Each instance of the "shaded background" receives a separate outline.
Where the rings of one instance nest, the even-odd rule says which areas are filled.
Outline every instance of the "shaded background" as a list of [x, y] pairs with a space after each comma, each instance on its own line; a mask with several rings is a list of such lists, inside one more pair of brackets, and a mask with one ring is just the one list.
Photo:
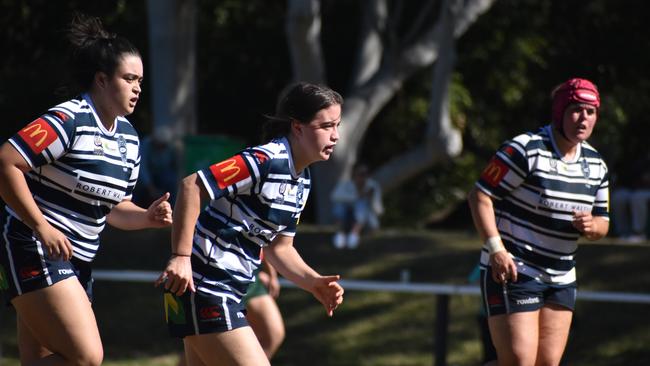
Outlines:
[[[441, 163], [387, 195], [382, 236], [371, 238], [357, 251], [343, 255], [330, 248], [327, 228], [299, 234], [297, 244], [309, 263], [322, 270], [340, 273], [346, 278], [396, 280], [403, 269], [409, 269], [415, 282], [463, 283], [478, 257], [477, 243], [465, 203], [454, 197], [467, 191], [491, 154], [503, 140], [549, 122], [551, 88], [574, 75], [591, 79], [599, 86], [604, 105], [591, 143], [601, 151], [614, 174], [613, 188], [620, 173], [630, 172], [625, 163], [647, 153], [650, 128], [646, 110], [650, 104], [650, 28], [646, 19], [650, 5], [643, 1], [591, 0], [501, 0], [477, 20], [457, 42], [457, 62], [450, 89], [451, 117], [463, 131], [464, 152], [452, 161]], [[277, 93], [291, 80], [291, 70], [284, 31], [285, 3], [281, 1], [198, 0], [197, 62], [198, 76], [198, 133], [224, 135], [253, 144], [258, 142], [263, 114], [273, 112]], [[6, 139], [50, 107], [64, 100], [66, 45], [63, 34], [74, 10], [101, 17], [108, 29], [129, 38], [141, 50], [146, 68], [142, 98], [130, 120], [143, 137], [151, 133], [153, 125], [150, 96], [147, 1], [143, 0], [95, 1], [0, 0], [1, 58], [0, 65], [0, 139]], [[351, 293], [333, 321], [327, 321], [309, 294], [286, 289], [279, 301], [287, 322], [287, 340], [277, 357], [279, 365], [430, 365], [435, 298], [429, 296], [382, 293]], [[148, 284], [98, 283], [96, 308], [110, 363], [152, 357], [151, 365], [172, 365], [180, 343], [165, 336], [159, 293]], [[574, 365], [645, 365], [649, 364], [647, 305], [581, 303], [566, 358]], [[420, 138], [428, 109], [432, 70], [426, 68], [413, 76], [370, 126], [359, 153], [374, 168]], [[648, 290], [648, 247], [624, 247], [606, 244], [589, 246], [581, 254], [581, 289], [640, 292]], [[352, 64], [361, 0], [322, 0], [322, 39], [330, 86], [345, 93]], [[109, 229], [96, 265], [100, 268], [161, 269], [169, 246], [167, 232], [120, 235]], [[475, 297], [457, 297], [453, 299], [450, 358], [454, 364], [470, 365], [478, 362], [477, 332], [473, 320], [478, 306]], [[16, 358], [12, 310], [4, 309], [0, 316], [4, 354]], [[412, 234], [405, 230], [416, 227], [462, 229], [451, 234], [436, 230]], [[417, 12], [425, 1], [406, 1], [404, 12]], [[134, 251], [133, 244], [145, 245]]]
[[[646, 138], [650, 131], [645, 111], [650, 102], [650, 81], [646, 72], [650, 59], [650, 32], [645, 17], [648, 12], [647, 2], [604, 0], [559, 1], [503, 0], [495, 3], [458, 41], [458, 58], [450, 90], [451, 115], [454, 124], [463, 130], [464, 152], [453, 161], [439, 164], [386, 197], [387, 209], [384, 224], [402, 226], [432, 225], [452, 213], [458, 200], [452, 198], [455, 190], [467, 191], [485, 162], [501, 142], [514, 135], [547, 123], [550, 115], [550, 91], [556, 84], [573, 76], [590, 78], [600, 87], [603, 101], [600, 119], [591, 142], [601, 151], [614, 174], [625, 170], [625, 158], [647, 154]], [[264, 113], [273, 113], [276, 95], [290, 81], [291, 71], [284, 31], [285, 2], [199, 0], [197, 42], [198, 133], [232, 136], [249, 144], [257, 144]], [[108, 29], [131, 39], [142, 52], [145, 64], [144, 92], [135, 113], [129, 118], [143, 136], [149, 134], [153, 126], [147, 69], [151, 61], [148, 57], [146, 1], [22, 1], [0, 0], [0, 26], [3, 31], [0, 76], [0, 109], [4, 118], [0, 127], [0, 137], [3, 141], [48, 108], [64, 100], [66, 45], [63, 33], [74, 10], [101, 17]], [[420, 138], [429, 103], [430, 69], [424, 69], [410, 79], [372, 124], [362, 143], [360, 158], [376, 167]], [[323, 0], [321, 8], [323, 22], [322, 39], [330, 85], [345, 95], [360, 13], [359, 1]], [[408, 1], [404, 12], [418, 11], [424, 1]], [[409, 211], [401, 209], [404, 201], [414, 203]], [[465, 211], [456, 221], [469, 219]]]

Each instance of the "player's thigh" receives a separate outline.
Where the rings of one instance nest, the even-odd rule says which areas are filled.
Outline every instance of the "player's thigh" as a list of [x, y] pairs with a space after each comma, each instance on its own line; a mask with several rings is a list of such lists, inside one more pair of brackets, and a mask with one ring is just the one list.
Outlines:
[[502, 315], [497, 315], [489, 317], [488, 322], [493, 343], [496, 349], [500, 366], [507, 365], [534, 365], [535, 361], [538, 344], [538, 331], [539, 311], [529, 311]]
[[269, 295], [261, 295], [250, 299], [246, 305], [247, 313], [246, 317], [249, 323], [264, 349], [277, 346], [284, 339], [285, 333], [284, 323], [279, 309], [274, 299]]
[[[25, 342], [26, 349], [32, 349], [42, 353], [34, 346], [38, 344], [72, 362], [91, 365], [100, 364], [103, 358], [103, 350], [96, 320], [86, 293], [76, 277], [71, 277], [45, 288], [27, 293], [12, 299], [12, 303], [22, 324], [23, 336], [19, 337]], [[20, 343], [18, 347], [24, 347]]]
[[559, 365], [565, 348], [567, 343], [573, 312], [565, 307], [551, 303], [546, 305], [540, 310], [538, 356], [536, 366], [542, 366]]
[[198, 354], [189, 344], [185, 343], [185, 338], [184, 340], [184, 353], [180, 357], [177, 366], [210, 366], [203, 362]]
[[[209, 365], [237, 366], [254, 365], [270, 365], [268, 360], [253, 331], [250, 327], [241, 327], [230, 331], [189, 336], [184, 338], [185, 347], [191, 347], [192, 349], [204, 364]], [[187, 366], [196, 366], [190, 364]]]
[[37, 341], [33, 334], [21, 319], [20, 317], [17, 317], [17, 338], [19, 346], [20, 360], [21, 364], [25, 365], [29, 365], [52, 354], [50, 350], [44, 347], [41, 343]]

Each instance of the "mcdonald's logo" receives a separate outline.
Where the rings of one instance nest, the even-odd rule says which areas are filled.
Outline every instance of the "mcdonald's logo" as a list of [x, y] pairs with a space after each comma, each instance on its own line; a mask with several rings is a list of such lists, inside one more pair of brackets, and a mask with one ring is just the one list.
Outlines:
[[484, 170], [481, 175], [481, 179], [483, 180], [493, 187], [496, 187], [507, 173], [509, 169], [503, 162], [495, 157], [493, 157], [488, 165]]
[[220, 189], [223, 189], [240, 181], [249, 177], [250, 173], [241, 155], [237, 155], [233, 157], [211, 166], [210, 169]]
[[43, 119], [39, 118], [28, 125], [17, 133], [35, 154], [39, 154], [58, 138], [55, 132], [49, 123]]

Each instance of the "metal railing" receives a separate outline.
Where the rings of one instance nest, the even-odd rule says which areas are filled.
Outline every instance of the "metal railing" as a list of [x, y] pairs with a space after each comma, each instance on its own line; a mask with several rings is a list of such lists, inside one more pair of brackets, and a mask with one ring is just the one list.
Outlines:
[[[352, 290], [363, 291], [379, 291], [426, 294], [436, 295], [436, 322], [434, 332], [434, 365], [442, 366], [446, 365], [447, 347], [447, 335], [449, 320], [449, 309], [450, 295], [480, 295], [480, 288], [475, 285], [461, 285], [426, 283], [414, 283], [405, 281], [399, 282], [359, 280], [340, 280], [339, 283], [348, 291]], [[586, 291], [582, 290], [577, 292], [577, 300], [625, 303], [650, 304], [650, 294], [614, 292]], [[93, 270], [93, 277], [98, 280], [136, 282], [154, 282], [161, 272], [129, 270]], [[286, 287], [298, 287], [285, 279], [280, 279], [280, 283]]]

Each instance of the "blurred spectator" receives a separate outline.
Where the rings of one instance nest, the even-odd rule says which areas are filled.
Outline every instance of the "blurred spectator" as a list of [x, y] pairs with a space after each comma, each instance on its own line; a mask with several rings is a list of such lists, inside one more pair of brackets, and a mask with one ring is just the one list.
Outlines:
[[166, 192], [170, 192], [170, 197], [169, 201], [173, 206], [178, 186], [178, 177], [181, 159], [179, 141], [174, 138], [174, 134], [171, 128], [167, 126], [163, 126], [155, 129], [153, 133], [142, 140], [139, 178], [134, 195], [135, 202], [144, 204], [148, 204]]
[[612, 213], [614, 217], [614, 231], [616, 236], [627, 242], [634, 243], [638, 243], [647, 240], [646, 234], [648, 222], [647, 221], [648, 205], [650, 202], [650, 155], [643, 158], [632, 160], [630, 165], [621, 169], [621, 174], [616, 178], [611, 200], [612, 208]]
[[358, 246], [360, 236], [363, 231], [372, 231], [379, 228], [379, 217], [383, 212], [382, 194], [379, 184], [369, 177], [369, 168], [363, 164], [357, 164], [353, 169], [352, 180], [339, 182], [332, 193], [331, 198], [337, 226], [337, 231], [333, 238], [333, 244], [338, 250], [347, 247], [353, 249]]

